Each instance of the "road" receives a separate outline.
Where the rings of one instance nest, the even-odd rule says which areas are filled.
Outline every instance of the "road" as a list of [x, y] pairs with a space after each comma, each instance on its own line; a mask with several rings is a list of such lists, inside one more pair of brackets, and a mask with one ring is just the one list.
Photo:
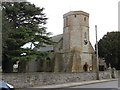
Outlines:
[[[21, 89], [14, 89], [17, 90], [75, 90], [73, 89], [77, 90], [75, 89], [80, 90], [118, 90], [118, 81], [108, 81], [106, 82], [101, 82], [92, 84], [84, 85], [76, 86], [64, 88], [35, 88]], [[120, 90], [120, 89], [119, 88], [119, 90]]]
[[118, 88], [118, 81], [112, 81], [110, 82], [105, 82], [92, 84], [89, 85], [77, 86], [71, 88]]
[[75, 86], [67, 88], [57, 89], [58, 90], [75, 90], [73, 89], [77, 90], [75, 89], [79, 90], [120, 90], [120, 89], [118, 89], [118, 81], [108, 81], [110, 82], [105, 82], [92, 84], [79, 86]]

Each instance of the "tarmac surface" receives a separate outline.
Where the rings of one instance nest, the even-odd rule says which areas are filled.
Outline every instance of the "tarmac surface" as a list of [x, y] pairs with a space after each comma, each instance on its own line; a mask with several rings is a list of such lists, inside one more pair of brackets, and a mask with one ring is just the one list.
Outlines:
[[67, 83], [63, 84], [51, 85], [39, 86], [33, 87], [29, 87], [32, 88], [66, 88], [71, 87], [80, 86], [92, 84], [106, 82], [115, 81], [119, 81], [116, 79], [106, 79], [105, 80], [101, 80], [87, 81], [79, 82]]
[[87, 85], [81, 85], [83, 86], [79, 85], [81, 86], [74, 86], [69, 88], [118, 88], [118, 81], [110, 81], [108, 82], [101, 82]]

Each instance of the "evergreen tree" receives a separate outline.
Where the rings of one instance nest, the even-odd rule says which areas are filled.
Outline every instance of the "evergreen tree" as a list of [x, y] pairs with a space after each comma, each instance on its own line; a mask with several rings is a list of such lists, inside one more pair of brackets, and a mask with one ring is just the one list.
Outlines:
[[[35, 6], [35, 5], [28, 2], [3, 2], [2, 5], [2, 38], [3, 42], [2, 46], [3, 50], [2, 57], [3, 55], [3, 72], [11, 72], [12, 70], [12, 66], [14, 61], [19, 60], [22, 62], [23, 61], [28, 61], [36, 57], [36, 55], [41, 55], [45, 54], [46, 56], [46, 53], [37, 52], [36, 50], [32, 49], [32, 45], [34, 45], [36, 47], [41, 47], [45, 45], [43, 44], [52, 44], [51, 38], [48, 35], [50, 34], [46, 32], [46, 28], [44, 26], [46, 23], [47, 18], [46, 17], [45, 13], [43, 13], [44, 8], [40, 8]], [[22, 48], [26, 43], [31, 43], [31, 47], [29, 48]]]
[[111, 64], [111, 67], [115, 67], [115, 68], [120, 70], [120, 46], [119, 48], [120, 44], [120, 38], [119, 40], [120, 36], [120, 32], [108, 32], [106, 36], [105, 34], [102, 39], [100, 39], [98, 43], [99, 55], [101, 58], [105, 58], [105, 60], [107, 64], [107, 65]]

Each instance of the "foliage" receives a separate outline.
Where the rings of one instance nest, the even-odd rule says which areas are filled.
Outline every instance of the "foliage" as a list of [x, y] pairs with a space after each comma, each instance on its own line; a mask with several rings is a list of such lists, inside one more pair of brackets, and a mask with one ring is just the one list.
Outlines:
[[[2, 5], [2, 33], [3, 39], [2, 37], [3, 43], [2, 42], [3, 50], [3, 62], [9, 61], [22, 60], [26, 60], [26, 61], [30, 60], [34, 58], [36, 58], [38, 52], [34, 49], [32, 49], [32, 45], [34, 45], [36, 47], [43, 47], [45, 43], [46, 44], [53, 44], [50, 37], [49, 38], [49, 33], [46, 32], [46, 27], [43, 26], [46, 24], [47, 19], [45, 13], [43, 13], [44, 8], [40, 8], [35, 6], [35, 5], [28, 2], [3, 2]], [[22, 48], [26, 43], [31, 43], [31, 47], [29, 48]], [[40, 53], [39, 55], [41, 55]]]
[[99, 40], [98, 44], [99, 56], [103, 58], [105, 58], [105, 60], [108, 66], [109, 62], [113, 68], [114, 66], [116, 69], [120, 69], [120, 46], [119, 48], [120, 44], [120, 39], [119, 41], [120, 36], [120, 32], [108, 32], [106, 36], [105, 34], [102, 39]]

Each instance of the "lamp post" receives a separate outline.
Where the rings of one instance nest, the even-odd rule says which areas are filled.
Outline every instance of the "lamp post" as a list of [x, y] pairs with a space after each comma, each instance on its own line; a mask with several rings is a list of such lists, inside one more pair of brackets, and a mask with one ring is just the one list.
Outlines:
[[97, 34], [97, 25], [95, 25], [96, 37], [96, 52], [97, 64], [97, 71], [96, 72], [97, 76], [97, 80], [99, 80], [99, 65], [98, 52], [98, 47]]

